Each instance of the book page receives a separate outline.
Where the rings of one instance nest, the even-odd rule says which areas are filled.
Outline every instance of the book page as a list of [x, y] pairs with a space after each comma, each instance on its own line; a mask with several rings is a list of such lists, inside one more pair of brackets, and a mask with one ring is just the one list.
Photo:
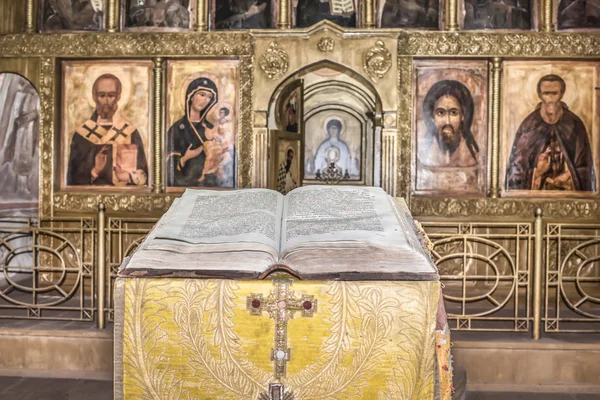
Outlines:
[[331, 7], [331, 11], [332, 15], [351, 15], [355, 10], [354, 4], [354, 0], [330, 0]]
[[268, 245], [277, 251], [280, 234], [280, 225], [283, 202], [283, 196], [276, 191], [264, 189], [254, 189], [227, 191], [193, 190], [188, 189], [181, 198], [173, 211], [169, 213], [168, 222], [161, 226], [154, 237], [162, 242], [166, 240], [189, 244], [258, 243]]
[[380, 188], [348, 186], [325, 187], [315, 186], [309, 186], [296, 189], [287, 195], [284, 204], [280, 253], [284, 253], [292, 247], [313, 242], [330, 242], [357, 241], [371, 243], [387, 247], [403, 246], [408, 249], [412, 249], [405, 236], [394, 209], [390, 203], [389, 196]]

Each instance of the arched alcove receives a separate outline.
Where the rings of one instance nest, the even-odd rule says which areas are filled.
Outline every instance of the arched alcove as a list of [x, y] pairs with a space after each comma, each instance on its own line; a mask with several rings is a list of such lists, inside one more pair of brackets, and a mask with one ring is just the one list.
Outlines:
[[[269, 131], [271, 160], [269, 171], [271, 186], [275, 185], [275, 176], [278, 172], [279, 161], [277, 153], [279, 146], [277, 142], [283, 140], [288, 141], [301, 140], [301, 159], [298, 166], [303, 185], [321, 183], [318, 178], [321, 171], [334, 160], [336, 166], [345, 173], [343, 178], [339, 183], [344, 184], [380, 186], [381, 180], [381, 163], [380, 158], [381, 136], [381, 127], [377, 126], [375, 116], [382, 112], [381, 98], [371, 83], [360, 74], [342, 65], [328, 61], [321, 61], [290, 74], [275, 90], [269, 104], [267, 127]], [[291, 117], [282, 114], [291, 109], [289, 101], [291, 95], [294, 99], [294, 112], [302, 113], [296, 117], [301, 121], [296, 136], [285, 128]], [[327, 149], [335, 149], [332, 158], [325, 156]], [[338, 123], [330, 122], [337, 119]]]

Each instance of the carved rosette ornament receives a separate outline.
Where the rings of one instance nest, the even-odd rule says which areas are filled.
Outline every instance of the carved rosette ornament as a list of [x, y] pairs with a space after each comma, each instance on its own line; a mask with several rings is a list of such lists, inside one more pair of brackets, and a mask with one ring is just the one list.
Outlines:
[[378, 79], [382, 79], [390, 68], [392, 63], [392, 59], [391, 54], [385, 46], [384, 41], [377, 41], [376, 45], [365, 52], [363, 59], [363, 68], [375, 83]]
[[260, 63], [260, 67], [269, 79], [276, 80], [283, 76], [288, 69], [289, 65], [289, 57], [285, 50], [281, 49], [276, 42], [272, 42], [269, 49], [263, 55]]
[[333, 52], [335, 45], [334, 39], [327, 37], [320, 39], [317, 45], [317, 47], [321, 52], [328, 53]]

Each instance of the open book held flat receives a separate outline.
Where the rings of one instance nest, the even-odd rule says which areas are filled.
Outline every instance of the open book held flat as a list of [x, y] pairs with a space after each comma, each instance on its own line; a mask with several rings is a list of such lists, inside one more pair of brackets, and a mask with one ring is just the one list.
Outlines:
[[310, 186], [296, 189], [284, 196], [275, 191], [266, 189], [248, 189], [229, 191], [187, 190], [166, 212], [134, 254], [121, 268], [119, 276], [154, 276], [253, 279], [262, 278], [276, 270], [284, 270], [301, 279], [322, 280], [334, 279], [349, 280], [439, 280], [438, 272], [422, 245], [414, 222], [403, 200], [394, 199], [379, 188], [347, 186]]

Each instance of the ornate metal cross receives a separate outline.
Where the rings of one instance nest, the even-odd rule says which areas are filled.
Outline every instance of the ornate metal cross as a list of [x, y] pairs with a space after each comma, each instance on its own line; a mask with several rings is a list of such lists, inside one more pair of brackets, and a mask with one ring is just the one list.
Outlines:
[[284, 391], [284, 384], [272, 383], [269, 386], [269, 391], [259, 395], [259, 400], [294, 400], [294, 396], [292, 391]]
[[317, 302], [313, 296], [301, 295], [300, 298], [295, 297], [294, 292], [289, 289], [292, 284], [292, 280], [274, 280], [272, 284], [276, 287], [265, 297], [261, 294], [256, 294], [252, 293], [247, 299], [246, 305], [250, 315], [261, 316], [265, 310], [270, 317], [275, 320], [275, 345], [271, 350], [270, 360], [275, 362], [274, 369], [274, 375], [277, 380], [285, 375], [286, 371], [286, 364], [291, 358], [291, 350], [287, 344], [287, 331], [288, 321], [294, 317], [294, 313], [299, 311], [303, 317], [312, 317], [317, 310]]

